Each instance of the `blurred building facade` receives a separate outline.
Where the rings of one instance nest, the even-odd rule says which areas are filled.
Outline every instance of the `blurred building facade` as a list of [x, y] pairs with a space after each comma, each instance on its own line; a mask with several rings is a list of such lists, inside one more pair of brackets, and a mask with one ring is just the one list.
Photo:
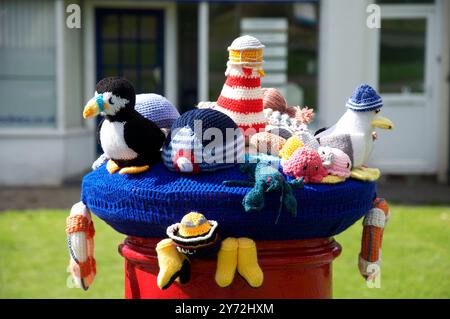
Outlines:
[[[96, 121], [83, 121], [81, 114], [84, 103], [93, 95], [96, 81], [106, 76], [119, 75], [126, 77], [135, 85], [137, 93], [154, 92], [163, 94], [183, 112], [194, 107], [198, 101], [216, 100], [223, 84], [228, 45], [240, 34], [253, 34], [265, 44], [265, 70], [267, 75], [263, 80], [263, 86], [280, 88], [290, 105], [308, 105], [317, 111], [315, 127], [331, 126], [345, 110], [345, 101], [359, 83], [365, 82], [378, 89], [384, 100], [383, 115], [393, 120], [397, 127], [393, 132], [380, 132], [371, 164], [390, 174], [418, 174], [437, 175], [442, 182], [448, 180], [449, 162], [449, 107], [450, 3], [444, 0], [327, 0], [287, 2], [223, 1], [159, 1], [143, 0], [117, 1], [95, 0], [3, 0], [0, 4], [0, 160], [0, 185], [59, 185], [67, 178], [86, 172], [97, 155]], [[73, 25], [74, 3], [80, 10], [80, 29]], [[378, 7], [380, 12], [381, 28], [377, 28]]]

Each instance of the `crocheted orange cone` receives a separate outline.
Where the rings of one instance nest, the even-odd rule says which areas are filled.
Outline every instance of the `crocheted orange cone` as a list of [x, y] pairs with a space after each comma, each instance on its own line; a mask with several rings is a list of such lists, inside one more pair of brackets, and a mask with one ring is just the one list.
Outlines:
[[228, 49], [229, 53], [229, 59], [225, 74], [227, 78], [216, 104], [215, 109], [224, 113], [231, 117], [242, 130], [246, 137], [250, 136], [265, 129], [266, 121], [263, 111], [263, 96], [261, 88], [261, 77], [265, 75], [262, 66], [262, 51], [264, 47], [259, 40], [251, 36], [245, 35], [234, 40]]

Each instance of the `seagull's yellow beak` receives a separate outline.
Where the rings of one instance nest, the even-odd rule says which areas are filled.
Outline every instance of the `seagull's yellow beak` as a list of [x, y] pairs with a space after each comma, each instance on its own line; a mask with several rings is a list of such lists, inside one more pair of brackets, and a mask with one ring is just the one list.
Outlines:
[[94, 117], [100, 113], [99, 107], [97, 102], [96, 99], [91, 99], [86, 105], [84, 108], [83, 113], [83, 118], [87, 119], [90, 118]]
[[379, 116], [377, 116], [371, 123], [371, 124], [373, 127], [377, 127], [381, 129], [393, 129], [394, 127], [394, 125], [392, 121], [387, 118]]

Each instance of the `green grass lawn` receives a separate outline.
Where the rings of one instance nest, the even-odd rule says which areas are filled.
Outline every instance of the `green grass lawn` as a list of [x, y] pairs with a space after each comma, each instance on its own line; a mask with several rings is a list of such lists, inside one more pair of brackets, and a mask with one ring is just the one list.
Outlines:
[[[42, 210], [38, 211], [11, 211], [0, 213], [0, 298], [122, 298], [124, 294], [123, 283], [123, 259], [117, 252], [117, 246], [125, 236], [115, 232], [100, 220], [95, 219], [96, 233], [95, 241], [96, 245], [97, 277], [93, 285], [87, 292], [77, 289], [69, 289], [66, 284], [70, 274], [67, 272], [68, 256], [66, 244], [65, 221], [68, 211], [58, 211]], [[357, 258], [360, 246], [361, 226], [360, 221], [336, 238], [343, 247], [343, 251], [334, 264], [334, 298], [450, 298], [450, 207], [414, 207], [393, 205], [391, 209], [392, 217], [384, 236], [381, 288], [369, 289], [357, 271]]]

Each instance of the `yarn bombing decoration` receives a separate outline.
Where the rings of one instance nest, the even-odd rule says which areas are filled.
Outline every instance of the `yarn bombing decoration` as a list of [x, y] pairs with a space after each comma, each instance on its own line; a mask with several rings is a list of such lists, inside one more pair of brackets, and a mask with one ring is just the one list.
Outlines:
[[211, 109], [196, 109], [187, 112], [177, 119], [172, 126], [170, 133], [163, 146], [162, 155], [163, 162], [169, 170], [184, 173], [194, 173], [213, 171], [230, 167], [244, 162], [244, 158], [245, 144], [243, 135], [231, 118], [221, 112]]
[[[145, 93], [136, 95], [136, 101], [135, 110], [141, 114], [145, 118], [153, 122], [161, 129], [165, 132], [171, 127], [173, 123], [180, 115], [177, 109], [164, 97], [160, 95], [152, 93]], [[92, 164], [92, 169], [96, 169], [102, 165], [102, 164], [110, 159], [106, 154], [101, 154], [97, 160]]]
[[280, 151], [285, 144], [286, 140], [280, 136], [267, 132], [260, 132], [253, 135], [250, 139], [249, 144], [250, 148], [249, 149], [249, 153], [255, 152], [259, 153], [270, 154], [268, 155], [278, 156]]
[[190, 278], [190, 262], [189, 257], [202, 257], [214, 255], [217, 253], [220, 244], [217, 229], [218, 223], [215, 221], [208, 221], [202, 214], [195, 212], [191, 212], [183, 217], [180, 223], [173, 224], [167, 228], [167, 234], [169, 238], [165, 239], [158, 243], [156, 248], [159, 266], [160, 270], [158, 274], [157, 281], [158, 286], [162, 289], [167, 289], [179, 277], [180, 283], [184, 284], [188, 282]]
[[324, 177], [326, 177], [328, 174], [326, 170], [322, 165], [322, 161], [317, 151], [311, 148], [307, 147], [301, 147], [296, 150], [291, 156], [283, 165], [283, 172], [288, 175], [295, 177], [297, 179], [303, 177], [304, 179], [304, 183], [320, 183]]
[[186, 284], [190, 279], [190, 275], [191, 267], [189, 258], [199, 258], [217, 255], [218, 250], [218, 260], [215, 278], [217, 284], [221, 287], [226, 287], [232, 283], [236, 270], [240, 273], [247, 282], [253, 287], [258, 287], [262, 285], [263, 281], [263, 272], [258, 264], [256, 248], [254, 241], [248, 238], [227, 238], [221, 243], [219, 252], [220, 238], [218, 234], [218, 225], [217, 221], [207, 220], [203, 214], [192, 212], [183, 217], [180, 223], [173, 224], [167, 228], [167, 235], [170, 237], [159, 242], [156, 247], [159, 269], [157, 280], [157, 285], [162, 289], [168, 289], [178, 277], [181, 284]]
[[301, 141], [299, 137], [294, 135], [289, 138], [280, 150], [279, 155], [283, 160], [288, 160], [295, 151], [299, 148], [304, 146], [303, 142]]
[[84, 109], [83, 114], [83, 118], [90, 118], [102, 114], [105, 118], [99, 128], [100, 142], [106, 157], [110, 159], [107, 165], [108, 171], [112, 174], [118, 171], [121, 174], [136, 174], [148, 170], [150, 166], [158, 161], [160, 157], [160, 150], [165, 138], [163, 132], [151, 121], [145, 118], [134, 109], [135, 103], [135, 91], [133, 86], [125, 79], [118, 77], [109, 77], [103, 79], [97, 83], [95, 95], [87, 104]]
[[350, 177], [351, 173], [351, 161], [347, 154], [345, 154], [342, 150], [335, 148], [325, 147], [321, 146], [323, 147], [319, 147], [318, 152], [322, 160], [322, 164], [330, 175], [346, 178]]
[[346, 104], [348, 109], [335, 125], [327, 129], [321, 131], [316, 136], [319, 141], [320, 145], [332, 147], [340, 149], [346, 153], [351, 159], [353, 168], [352, 173], [352, 177], [362, 180], [375, 180], [379, 178], [380, 174], [379, 169], [368, 168], [362, 167], [367, 161], [372, 151], [374, 142], [373, 135], [373, 131], [375, 127], [383, 129], [394, 129], [393, 123], [388, 119], [378, 115], [383, 104], [381, 98], [373, 88], [366, 84], [362, 84], [356, 88], [352, 95], [348, 100]]
[[98, 169], [87, 174], [83, 178], [81, 198], [91, 212], [107, 223], [118, 232], [131, 236], [154, 238], [165, 238], [167, 226], [179, 222], [187, 211], [208, 212], [208, 218], [219, 222], [221, 237], [249, 237], [255, 240], [295, 240], [328, 237], [338, 234], [362, 217], [371, 207], [372, 202], [376, 195], [376, 184], [372, 182], [361, 182], [350, 178], [342, 183], [330, 185], [324, 184], [305, 184], [303, 188], [294, 189], [294, 196], [299, 204], [297, 208], [297, 217], [282, 213], [277, 224], [274, 224], [280, 202], [280, 193], [271, 191], [265, 194], [264, 208], [258, 213], [247, 213], [241, 203], [249, 191], [249, 187], [224, 186], [222, 181], [233, 180], [248, 181], [248, 174], [242, 173], [237, 165], [210, 174], [187, 175], [168, 171], [164, 164], [160, 163], [135, 178], [117, 174], [109, 175], [104, 165]]
[[264, 74], [262, 67], [263, 60], [262, 55], [262, 51], [264, 47], [259, 40], [251, 36], [245, 35], [234, 40], [228, 48], [229, 54], [229, 59], [227, 63], [226, 76], [226, 81], [214, 107], [214, 109], [222, 112], [230, 116], [243, 131], [245, 136], [250, 136], [264, 129], [266, 125], [266, 120], [263, 111], [263, 105], [261, 85], [261, 78]]
[[361, 274], [366, 280], [370, 281], [374, 280], [380, 274], [379, 270], [381, 265], [381, 252], [384, 229], [389, 221], [390, 215], [389, 206], [385, 199], [380, 198], [376, 198], [373, 203], [372, 209], [365, 215], [363, 222], [363, 231], [361, 245], [361, 251], [359, 257], [358, 267]]
[[160, 129], [170, 129], [173, 124], [180, 116], [179, 112], [173, 104], [163, 96], [157, 94], [151, 93], [145, 93], [136, 95], [136, 101], [135, 110], [137, 111], [146, 118], [150, 120], [157, 125]]
[[249, 186], [254, 187], [244, 196], [242, 203], [246, 212], [255, 211], [260, 211], [264, 208], [265, 202], [264, 197], [265, 193], [272, 191], [278, 191], [280, 194], [280, 200], [277, 217], [274, 224], [278, 223], [283, 206], [294, 218], [297, 214], [297, 201], [293, 193], [293, 188], [299, 188], [303, 187], [303, 178], [292, 181], [288, 183], [280, 172], [268, 162], [261, 161], [256, 164], [252, 163], [241, 164], [241, 171], [248, 174], [251, 180], [252, 181], [244, 181], [236, 180], [224, 181], [223, 184], [229, 186]]
[[76, 287], [87, 290], [94, 280], [96, 275], [96, 261], [94, 255], [94, 239], [95, 231], [90, 212], [82, 202], [77, 202], [72, 208], [69, 216], [66, 221], [66, 226], [67, 242], [70, 256], [69, 269]]
[[299, 132], [306, 129], [308, 124], [312, 122], [314, 118], [314, 114], [313, 110], [306, 107], [301, 108], [300, 106], [288, 106], [286, 101], [280, 92], [274, 88], [262, 88], [263, 98], [264, 114], [267, 120], [266, 131], [279, 135], [286, 139]]

